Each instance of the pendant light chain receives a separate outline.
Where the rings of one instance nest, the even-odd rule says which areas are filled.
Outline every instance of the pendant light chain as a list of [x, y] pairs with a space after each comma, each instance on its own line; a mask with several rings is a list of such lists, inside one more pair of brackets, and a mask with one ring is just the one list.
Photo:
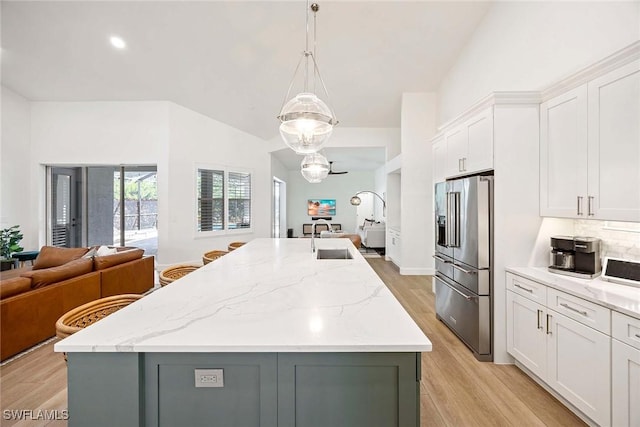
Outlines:
[[[331, 135], [334, 127], [338, 122], [332, 107], [328, 105], [314, 93], [316, 89], [322, 88], [328, 101], [329, 94], [320, 74], [315, 55], [317, 46], [317, 12], [319, 8], [318, 4], [306, 0], [305, 50], [298, 63], [283, 102], [280, 113], [277, 117], [280, 121], [280, 133], [286, 144], [298, 154], [305, 155], [316, 153], [321, 149]], [[296, 82], [296, 76], [301, 66], [304, 67], [304, 74], [303, 91], [290, 99], [290, 94]], [[318, 153], [311, 162], [305, 162], [309, 166], [314, 165], [324, 169], [326, 161], [322, 155]], [[313, 11], [313, 22], [311, 22], [310, 15]], [[313, 33], [311, 33], [311, 25], [313, 25]], [[309, 79], [314, 79], [311, 85]], [[319, 158], [325, 161], [318, 162]], [[312, 44], [310, 39], [313, 35]], [[301, 62], [304, 57], [304, 64]]]

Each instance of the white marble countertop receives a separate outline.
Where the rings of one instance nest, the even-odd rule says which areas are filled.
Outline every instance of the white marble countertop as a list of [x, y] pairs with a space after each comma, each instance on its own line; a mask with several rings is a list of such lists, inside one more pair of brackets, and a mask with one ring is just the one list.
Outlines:
[[257, 239], [158, 290], [87, 328], [55, 344], [55, 351], [62, 352], [416, 352], [431, 351], [432, 344], [348, 239], [315, 239], [317, 248], [348, 248], [355, 258], [351, 260], [317, 260], [311, 250], [311, 239]]
[[582, 279], [551, 273], [546, 268], [540, 267], [509, 267], [505, 270], [532, 280], [540, 282], [551, 287], [604, 306], [627, 315], [640, 319], [640, 288], [608, 282], [599, 277], [594, 279]]

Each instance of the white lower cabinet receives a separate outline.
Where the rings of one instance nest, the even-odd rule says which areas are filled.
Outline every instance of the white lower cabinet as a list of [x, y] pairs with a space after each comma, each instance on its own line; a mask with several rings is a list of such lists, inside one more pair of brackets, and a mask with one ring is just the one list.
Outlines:
[[[507, 351], [522, 365], [589, 418], [599, 425], [606, 426], [611, 425], [611, 336], [600, 331], [609, 327], [608, 321], [610, 314], [603, 320], [593, 324], [593, 312], [601, 312], [604, 308], [588, 301], [577, 298], [513, 274], [507, 272]], [[568, 297], [561, 307], [569, 312], [576, 313], [576, 320], [550, 308], [554, 307], [558, 297]], [[547, 298], [545, 303], [533, 301], [542, 298]]]
[[613, 311], [612, 322], [612, 401], [612, 426], [640, 426], [640, 320]]
[[389, 228], [388, 244], [386, 250], [387, 256], [391, 259], [393, 263], [400, 267], [401, 261], [400, 231], [393, 228]]
[[542, 379], [546, 376], [547, 364], [547, 339], [544, 324], [546, 313], [545, 307], [515, 293], [507, 290], [507, 332], [507, 351], [533, 373]]
[[548, 315], [550, 331], [547, 344], [547, 373], [545, 382], [582, 412], [600, 425], [610, 425], [610, 394], [611, 338], [604, 334], [549, 309]]

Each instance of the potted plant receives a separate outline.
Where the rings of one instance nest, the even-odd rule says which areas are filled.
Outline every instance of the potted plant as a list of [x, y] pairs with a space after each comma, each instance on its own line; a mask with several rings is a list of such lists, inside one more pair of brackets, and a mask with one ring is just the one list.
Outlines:
[[23, 235], [19, 229], [19, 225], [14, 225], [14, 226], [0, 230], [0, 272], [11, 268], [16, 264], [16, 260], [11, 257], [13, 253], [20, 252], [24, 250], [19, 244], [23, 237]]

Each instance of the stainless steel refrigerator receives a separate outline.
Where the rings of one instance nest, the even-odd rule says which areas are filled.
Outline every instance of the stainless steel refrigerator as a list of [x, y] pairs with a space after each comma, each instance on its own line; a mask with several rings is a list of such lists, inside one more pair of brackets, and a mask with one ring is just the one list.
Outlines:
[[492, 219], [493, 193], [493, 176], [473, 176], [435, 184], [435, 257], [436, 271], [435, 281], [436, 295], [436, 317], [444, 323], [471, 349], [478, 360], [491, 361], [493, 357], [492, 322], [492, 299], [493, 277], [491, 265], [492, 259], [493, 224]]

